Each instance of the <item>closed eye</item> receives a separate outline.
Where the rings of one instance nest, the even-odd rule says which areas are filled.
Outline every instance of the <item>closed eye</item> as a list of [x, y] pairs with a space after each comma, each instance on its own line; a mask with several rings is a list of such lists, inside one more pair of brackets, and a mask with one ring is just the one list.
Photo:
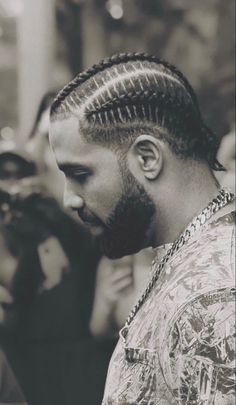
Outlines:
[[82, 183], [85, 182], [91, 173], [90, 169], [84, 167], [79, 165], [74, 165], [68, 164], [66, 165], [61, 165], [59, 166], [60, 170], [64, 173], [66, 177]]
[[74, 180], [77, 181], [81, 182], [81, 183], [85, 182], [89, 175], [89, 173], [87, 172], [81, 172], [83, 171], [79, 172], [80, 171], [76, 172], [76, 170], [73, 174], [72, 172], [69, 177]]

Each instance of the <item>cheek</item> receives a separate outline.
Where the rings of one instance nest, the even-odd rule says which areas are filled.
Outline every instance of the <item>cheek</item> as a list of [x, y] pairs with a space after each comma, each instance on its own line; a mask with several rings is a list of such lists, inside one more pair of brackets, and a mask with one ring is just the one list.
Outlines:
[[87, 204], [88, 208], [99, 216], [101, 220], [106, 220], [114, 210], [122, 194], [122, 186], [121, 179], [117, 176], [110, 175], [104, 174], [103, 176], [95, 177], [89, 181], [87, 188], [87, 193], [88, 197]]

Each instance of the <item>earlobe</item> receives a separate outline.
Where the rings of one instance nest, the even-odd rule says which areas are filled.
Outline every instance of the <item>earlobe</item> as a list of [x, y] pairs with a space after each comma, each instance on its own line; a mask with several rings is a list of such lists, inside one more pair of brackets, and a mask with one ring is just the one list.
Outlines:
[[159, 175], [161, 171], [163, 162], [163, 156], [161, 145], [157, 139], [152, 136], [148, 135], [140, 135], [136, 140], [134, 144], [134, 152], [136, 157], [138, 161], [139, 166], [142, 171], [145, 178], [149, 180], [155, 180]]

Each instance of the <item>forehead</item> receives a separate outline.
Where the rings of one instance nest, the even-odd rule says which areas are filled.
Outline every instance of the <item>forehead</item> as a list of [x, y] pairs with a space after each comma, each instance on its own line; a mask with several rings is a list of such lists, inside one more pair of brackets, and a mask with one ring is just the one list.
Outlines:
[[52, 122], [50, 126], [50, 143], [55, 154], [58, 165], [69, 164], [67, 163], [84, 165], [93, 164], [101, 164], [110, 159], [114, 159], [115, 154], [106, 147], [88, 142], [84, 138], [79, 123], [78, 117], [71, 117], [65, 119]]

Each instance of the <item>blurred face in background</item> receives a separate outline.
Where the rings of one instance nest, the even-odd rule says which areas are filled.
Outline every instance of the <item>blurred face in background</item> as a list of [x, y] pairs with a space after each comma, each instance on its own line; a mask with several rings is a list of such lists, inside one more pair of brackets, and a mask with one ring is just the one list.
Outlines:
[[[16, 301], [21, 304], [22, 299], [26, 296], [37, 294], [39, 288], [44, 277], [40, 269], [38, 261], [35, 258], [35, 253], [32, 257], [27, 256], [25, 260], [36, 260], [33, 267], [26, 265], [18, 266], [19, 258], [18, 239], [21, 239], [16, 231], [22, 228], [23, 234], [22, 238], [24, 247], [28, 249], [27, 241], [24, 238], [24, 231], [37, 228], [36, 234], [40, 232], [37, 226], [37, 222], [32, 222], [26, 218], [16, 210], [8, 209], [4, 211], [4, 206], [0, 218], [0, 328], [8, 329], [15, 326], [18, 315], [18, 305]], [[23, 196], [39, 190], [60, 201], [62, 200], [61, 191], [64, 185], [63, 175], [59, 171], [56, 165], [53, 153], [51, 151], [48, 140], [49, 112], [49, 108], [43, 111], [31, 137], [28, 141], [21, 156], [21, 150], [14, 150], [16, 157], [10, 158], [0, 168], [1, 172], [0, 181], [0, 189], [11, 194], [19, 193]], [[20, 169], [24, 164], [24, 160], [34, 162], [37, 168], [29, 175], [25, 176]], [[14, 253], [8, 248], [8, 237], [12, 241]], [[4, 201], [0, 200], [1, 208]]]
[[55, 159], [54, 155], [51, 150], [49, 143], [48, 135], [49, 127], [49, 114], [50, 108], [48, 107], [42, 114], [38, 123], [36, 127], [33, 135], [27, 143], [26, 148], [35, 162], [37, 166], [39, 173], [40, 181], [46, 188], [58, 201], [62, 201], [62, 192], [64, 184], [64, 178], [62, 174], [58, 169]]

